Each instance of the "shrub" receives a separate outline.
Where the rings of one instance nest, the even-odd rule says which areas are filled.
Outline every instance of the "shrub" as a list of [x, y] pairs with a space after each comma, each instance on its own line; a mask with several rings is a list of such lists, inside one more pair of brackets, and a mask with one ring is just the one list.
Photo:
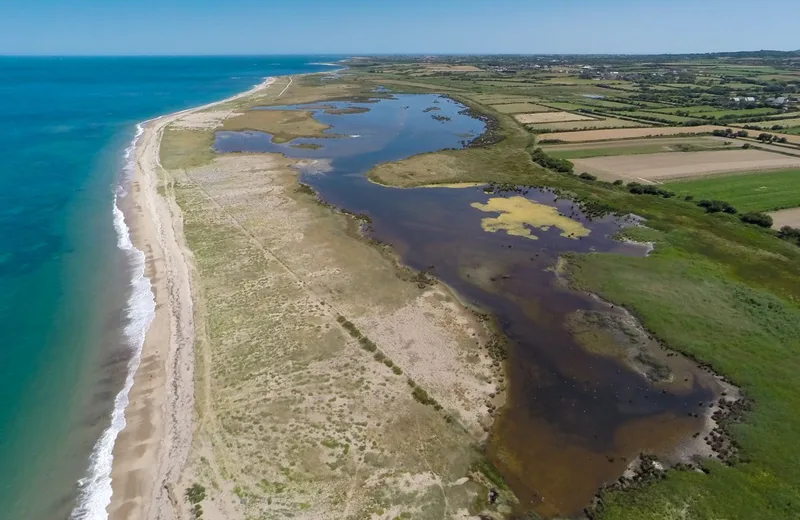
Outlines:
[[749, 143], [745, 143], [742, 147], [743, 149], [747, 149], [751, 148], [751, 144]]
[[782, 226], [777, 235], [779, 238], [793, 242], [799, 246], [800, 246], [800, 229], [787, 226]]
[[667, 198], [673, 197], [675, 193], [664, 189], [659, 187], [655, 185], [644, 185], [636, 182], [632, 182], [627, 185], [630, 193], [635, 194], [658, 195]]
[[199, 484], [195, 483], [190, 487], [186, 489], [186, 496], [189, 502], [194, 505], [198, 504], [204, 500], [206, 496], [206, 492], [205, 487]]
[[362, 336], [359, 340], [359, 341], [364, 349], [370, 352], [374, 352], [377, 350], [377, 346], [374, 342], [367, 338]]
[[751, 212], [740, 215], [740, 220], [745, 223], [758, 225], [758, 226], [766, 228], [771, 228], [773, 224], [773, 221], [771, 216], [764, 213], [756, 212]]
[[400, 375], [402, 375], [403, 371], [402, 370], [399, 366], [395, 365], [392, 368], [392, 370], [395, 374]]
[[619, 180], [615, 180], [612, 184], [615, 186], [619, 186], [623, 184], [623, 181], [618, 179]]
[[733, 206], [728, 203], [724, 201], [714, 200], [704, 200], [706, 199], [697, 202], [697, 206], [701, 207], [705, 209], [707, 213], [714, 213], [723, 212], [731, 214], [736, 214], [737, 210]]
[[597, 177], [587, 172], [584, 172], [579, 175], [579, 179], [580, 178], [585, 180], [594, 181], [598, 178]]
[[545, 168], [553, 170], [558, 172], [572, 174], [574, 171], [574, 167], [572, 163], [565, 159], [554, 158], [548, 155], [540, 148], [536, 148], [531, 155], [534, 162]]

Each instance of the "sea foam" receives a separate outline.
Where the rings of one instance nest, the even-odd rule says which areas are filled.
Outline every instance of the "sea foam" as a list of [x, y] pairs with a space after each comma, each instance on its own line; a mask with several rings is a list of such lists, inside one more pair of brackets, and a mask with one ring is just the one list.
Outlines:
[[78, 481], [79, 493], [76, 506], [70, 516], [71, 520], [108, 520], [107, 508], [112, 498], [111, 474], [113, 459], [113, 450], [118, 434], [126, 427], [125, 410], [129, 402], [129, 393], [133, 385], [135, 374], [139, 366], [146, 333], [155, 315], [155, 300], [150, 280], [145, 276], [146, 259], [145, 254], [133, 245], [124, 215], [119, 206], [119, 200], [127, 194], [126, 187], [131, 181], [135, 167], [134, 153], [136, 144], [143, 132], [143, 126], [138, 124], [136, 134], [131, 144], [125, 151], [125, 161], [124, 174], [114, 193], [113, 221], [117, 236], [117, 246], [127, 258], [130, 269], [130, 297], [127, 303], [124, 332], [124, 340], [131, 352], [127, 367], [127, 373], [124, 385], [115, 398], [109, 426], [105, 429], [93, 448], [86, 476]]

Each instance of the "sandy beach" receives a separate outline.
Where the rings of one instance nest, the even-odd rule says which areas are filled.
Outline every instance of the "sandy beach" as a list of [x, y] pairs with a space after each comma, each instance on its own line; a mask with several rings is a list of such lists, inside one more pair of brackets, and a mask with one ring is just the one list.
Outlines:
[[130, 394], [130, 403], [125, 413], [127, 425], [120, 433], [115, 444], [112, 477], [113, 496], [108, 511], [110, 519], [161, 519], [174, 518], [174, 509], [170, 504], [181, 494], [170, 486], [178, 479], [188, 456], [192, 433], [193, 395], [193, 355], [194, 327], [191, 279], [191, 254], [184, 243], [180, 210], [173, 200], [159, 195], [158, 190], [162, 169], [159, 158], [161, 137], [165, 127], [183, 116], [254, 93], [269, 86], [275, 80], [271, 78], [251, 90], [221, 101], [161, 117], [143, 123], [143, 131], [134, 149], [135, 169], [128, 196], [121, 204], [136, 247], [145, 253], [147, 261], [146, 274], [151, 281], [156, 302], [156, 315], [146, 335], [139, 367]]

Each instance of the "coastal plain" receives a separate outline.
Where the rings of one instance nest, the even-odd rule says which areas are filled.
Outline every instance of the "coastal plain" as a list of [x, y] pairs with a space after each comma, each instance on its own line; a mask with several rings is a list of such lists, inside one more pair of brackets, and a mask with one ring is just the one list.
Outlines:
[[[365, 61], [337, 74], [282, 77], [248, 94], [152, 123], [142, 143], [157, 135], [157, 160], [141, 167], [151, 201], [161, 206], [172, 255], [144, 247], [150, 257], [171, 256], [188, 274], [161, 277], [163, 307], [175, 293], [174, 276], [192, 288], [176, 296], [192, 314], [151, 335], [191, 324], [193, 359], [174, 366], [175, 347], [148, 365], [162, 371], [152, 388], [140, 382], [153, 372], [141, 371], [134, 386], [165, 405], [164, 418], [137, 438], [120, 439], [120, 451], [139, 449], [157, 457], [161, 487], [126, 483], [124, 465], [119, 468], [112, 511], [124, 519], [134, 508], [179, 518], [510, 518], [677, 518], [791, 518], [800, 480], [791, 446], [798, 404], [795, 357], [800, 329], [798, 248], [770, 231], [746, 224], [728, 213], [710, 214], [686, 198], [648, 195], [589, 175], [580, 177], [531, 160], [536, 145], [576, 167], [622, 171], [620, 160], [633, 164], [622, 177], [656, 184], [673, 175], [642, 175], [648, 164], [724, 180], [731, 171], [796, 167], [791, 140], [784, 155], [748, 139], [729, 146], [708, 134], [727, 127], [712, 124], [672, 127], [656, 101], [637, 100], [636, 110], [606, 112], [632, 101], [636, 85], [613, 81], [614, 99], [598, 99], [607, 91], [574, 75], [533, 73], [530, 81], [513, 82], [480, 63], [388, 63]], [[324, 141], [338, 136], [319, 112], [342, 110], [341, 115], [368, 115], [394, 94], [443, 93], [486, 123], [483, 134], [465, 136], [468, 145], [381, 161], [364, 173], [371, 182], [392, 188], [456, 184], [482, 202], [463, 204], [490, 240], [524, 240], [500, 244], [533, 266], [524, 272], [570, 304], [558, 313], [538, 300], [515, 293], [516, 272], [497, 263], [473, 260], [460, 266], [471, 287], [518, 301], [530, 331], [564, 318], [564, 352], [549, 353], [557, 369], [510, 349], [513, 363], [498, 355], [497, 346], [513, 336], [423, 265], [408, 266], [409, 245], [391, 246], [370, 233], [373, 219], [316, 192], [337, 162], [324, 156]], [[551, 395], [560, 377], [607, 396], [621, 411], [620, 423], [585, 422], [590, 415], [565, 413], [582, 395]], [[557, 132], [521, 122], [519, 108], [536, 121], [604, 121], [614, 129]], [[284, 152], [218, 151], [221, 136], [266, 139]], [[567, 240], [575, 250], [528, 253], [540, 241]], [[649, 254], [608, 245], [611, 236], [649, 245]], [[187, 398], [170, 406], [168, 383], [177, 375]], [[335, 102], [356, 103], [376, 99], [373, 109], [330, 109]], [[447, 128], [455, 123], [431, 106], [423, 114]], [[601, 378], [604, 371], [626, 373], [616, 389]], [[183, 441], [157, 447], [164, 430]], [[702, 160], [727, 166], [703, 173]], [[614, 227], [609, 215], [624, 216], [626, 224]], [[739, 169], [739, 155], [753, 161]]]

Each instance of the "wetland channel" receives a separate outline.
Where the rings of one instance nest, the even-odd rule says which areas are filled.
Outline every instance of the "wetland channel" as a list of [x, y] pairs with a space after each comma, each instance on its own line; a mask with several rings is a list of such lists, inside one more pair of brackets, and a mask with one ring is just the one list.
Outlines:
[[354, 102], [341, 101], [263, 108], [269, 110], [312, 110], [316, 119], [330, 127], [321, 138], [298, 138], [284, 144], [273, 143], [269, 133], [217, 131], [215, 145], [217, 152], [275, 152], [307, 161], [301, 177], [328, 204], [371, 217], [366, 235], [391, 245], [407, 265], [419, 270], [431, 270], [470, 304], [491, 314], [507, 340], [507, 401], [496, 417], [484, 451], [521, 501], [521, 508], [547, 517], [580, 515], [602, 485], [616, 481], [642, 451], [668, 459], [685, 448], [704, 425], [705, 410], [715, 397], [714, 377], [683, 357], [666, 353], [624, 312], [588, 295], [568, 290], [553, 271], [561, 254], [596, 252], [644, 255], [644, 247], [617, 241], [611, 238], [631, 220], [612, 217], [588, 219], [572, 201], [559, 198], [551, 191], [529, 189], [505, 193], [486, 192], [483, 187], [398, 189], [369, 182], [365, 174], [378, 163], [401, 160], [416, 154], [465, 147], [485, 130], [485, 123], [468, 115], [466, 107], [446, 97], [417, 94]]

